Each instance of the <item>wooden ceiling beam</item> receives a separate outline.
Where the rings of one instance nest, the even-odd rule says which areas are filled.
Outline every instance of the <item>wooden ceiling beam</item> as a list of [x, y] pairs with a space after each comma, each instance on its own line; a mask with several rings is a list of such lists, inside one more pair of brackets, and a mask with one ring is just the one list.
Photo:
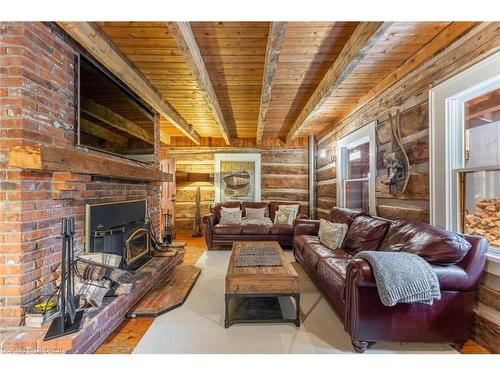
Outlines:
[[383, 36], [392, 23], [390, 22], [362, 22], [357, 27], [343, 48], [339, 55], [333, 63], [311, 96], [292, 126], [288, 132], [286, 138], [286, 143], [290, 142], [296, 137], [307, 122], [322, 105], [351, 73], [368, 52]]
[[191, 73], [195, 79], [206, 103], [215, 121], [219, 131], [224, 139], [227, 145], [231, 145], [231, 138], [230, 133], [214, 89], [211, 80], [199, 48], [192, 31], [189, 22], [166, 22], [169, 30], [178, 47], [182, 52], [189, 67]]
[[94, 22], [57, 22], [60, 28], [75, 40], [91, 54], [101, 63], [121, 80], [132, 90], [185, 135], [196, 144], [200, 144], [200, 136], [193, 128], [175, 109], [171, 104], [167, 102], [153, 85], [148, 80], [122, 52], [118, 48], [102, 30]]
[[286, 32], [286, 22], [271, 22], [269, 32], [266, 50], [266, 54], [264, 68], [258, 121], [256, 138], [257, 140], [257, 144], [261, 144], [265, 125], [265, 118], [271, 99], [272, 84], [278, 63]]

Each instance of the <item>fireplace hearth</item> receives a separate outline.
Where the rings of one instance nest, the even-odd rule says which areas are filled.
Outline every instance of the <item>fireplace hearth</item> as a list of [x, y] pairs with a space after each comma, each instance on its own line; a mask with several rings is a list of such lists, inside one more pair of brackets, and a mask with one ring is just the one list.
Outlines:
[[97, 252], [107, 253], [121, 256], [120, 268], [134, 272], [152, 259], [150, 246], [151, 242], [150, 227], [148, 222], [146, 209], [147, 205], [146, 200], [140, 200], [91, 205], [87, 205], [86, 210], [86, 252], [94, 253]]

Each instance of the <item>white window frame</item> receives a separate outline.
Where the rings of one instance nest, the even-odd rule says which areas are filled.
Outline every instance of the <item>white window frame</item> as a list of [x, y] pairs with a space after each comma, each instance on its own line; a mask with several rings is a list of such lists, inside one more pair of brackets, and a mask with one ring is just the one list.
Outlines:
[[[471, 99], [496, 89], [500, 88], [500, 52], [497, 52], [461, 72], [435, 87], [429, 91], [430, 151], [430, 214], [431, 224], [453, 231], [460, 231], [461, 227], [458, 196], [459, 184], [457, 170], [465, 168], [464, 147], [464, 103]], [[500, 251], [491, 248], [488, 252], [488, 259], [500, 264]]]
[[338, 206], [345, 207], [345, 183], [347, 175], [348, 150], [365, 143], [369, 143], [369, 147], [370, 169], [368, 178], [369, 190], [369, 213], [376, 216], [375, 186], [375, 181], [377, 168], [376, 147], [376, 129], [377, 121], [374, 121], [338, 140], [336, 145], [337, 175], [337, 198]]

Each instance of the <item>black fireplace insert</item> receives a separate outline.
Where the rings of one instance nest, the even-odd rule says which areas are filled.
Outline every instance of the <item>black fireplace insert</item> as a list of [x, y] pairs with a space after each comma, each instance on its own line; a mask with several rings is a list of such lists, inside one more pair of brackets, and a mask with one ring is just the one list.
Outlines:
[[86, 210], [86, 252], [102, 252], [121, 256], [121, 260], [120, 267], [132, 271], [136, 270], [152, 259], [151, 252], [151, 243], [150, 226], [147, 217], [146, 210], [147, 204], [146, 200], [141, 200], [137, 201], [130, 201], [93, 205], [87, 205]]

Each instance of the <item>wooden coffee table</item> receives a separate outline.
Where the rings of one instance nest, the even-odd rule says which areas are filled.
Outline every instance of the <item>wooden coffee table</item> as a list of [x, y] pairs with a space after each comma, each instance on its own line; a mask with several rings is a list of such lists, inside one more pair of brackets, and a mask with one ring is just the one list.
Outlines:
[[[234, 242], [225, 280], [225, 328], [236, 323], [292, 323], [300, 327], [300, 299], [298, 275], [277, 241], [271, 242]], [[246, 247], [254, 247], [257, 243], [259, 247], [273, 248], [282, 260], [282, 266], [262, 266], [238, 267], [234, 265], [236, 258], [242, 249]], [[266, 306], [274, 304], [275, 310], [278, 306], [281, 310], [281, 314], [267, 311], [259, 311], [259, 307], [262, 303]]]

